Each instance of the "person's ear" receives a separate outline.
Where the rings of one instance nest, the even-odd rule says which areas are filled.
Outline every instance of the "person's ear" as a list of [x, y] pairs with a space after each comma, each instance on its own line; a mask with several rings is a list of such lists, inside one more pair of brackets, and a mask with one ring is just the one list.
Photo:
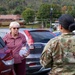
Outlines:
[[59, 25], [59, 28], [62, 29], [63, 28], [62, 25]]

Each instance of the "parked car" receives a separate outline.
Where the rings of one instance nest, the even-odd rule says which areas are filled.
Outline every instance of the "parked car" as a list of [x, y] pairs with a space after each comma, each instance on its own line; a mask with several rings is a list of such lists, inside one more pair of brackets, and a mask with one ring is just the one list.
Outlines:
[[10, 53], [5, 53], [6, 49], [7, 50], [5, 46], [5, 44], [1, 37], [0, 38], [0, 75], [15, 75], [14, 69], [13, 68], [14, 60]]
[[[44, 47], [47, 42], [51, 39], [55, 37], [55, 35], [51, 32], [49, 30], [43, 29], [27, 29], [24, 28], [20, 29], [20, 32], [25, 35], [27, 42], [30, 48], [30, 53], [28, 57], [26, 59], [26, 71], [28, 75], [31, 74], [35, 74], [36, 73], [38, 75], [40, 73], [45, 72], [44, 75], [45, 73], [50, 71], [50, 68], [46, 69], [45, 68], [40, 71], [39, 71], [42, 67], [40, 64], [39, 60]], [[0, 34], [3, 38], [4, 36], [4, 35], [8, 33], [10, 31], [8, 29], [4, 30], [0, 29]]]

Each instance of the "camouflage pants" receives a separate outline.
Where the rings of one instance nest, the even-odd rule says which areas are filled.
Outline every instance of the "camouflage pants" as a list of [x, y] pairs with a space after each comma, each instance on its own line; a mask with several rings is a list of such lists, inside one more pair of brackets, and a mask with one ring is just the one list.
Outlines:
[[72, 73], [69, 72], [67, 73], [68, 72], [64, 73], [56, 73], [58, 74], [53, 73], [49, 73], [49, 75], [75, 75], [75, 73], [70, 72]]
[[48, 75], [75, 75], [75, 71], [71, 72], [72, 71], [69, 71], [65, 72], [67, 71], [62, 71], [62, 69], [60, 70], [56, 69], [58, 70], [54, 70], [50, 71]]

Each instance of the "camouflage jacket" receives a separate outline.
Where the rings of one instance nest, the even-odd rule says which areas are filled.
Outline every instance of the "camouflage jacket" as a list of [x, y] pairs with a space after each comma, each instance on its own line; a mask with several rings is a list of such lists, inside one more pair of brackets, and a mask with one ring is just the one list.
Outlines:
[[52, 39], [48, 42], [44, 48], [44, 49], [41, 55], [40, 60], [41, 65], [46, 68], [50, 67], [51, 69], [50, 73], [48, 74], [51, 75], [75, 75], [75, 34], [71, 33], [67, 34], [66, 32], [65, 34], [63, 34]]

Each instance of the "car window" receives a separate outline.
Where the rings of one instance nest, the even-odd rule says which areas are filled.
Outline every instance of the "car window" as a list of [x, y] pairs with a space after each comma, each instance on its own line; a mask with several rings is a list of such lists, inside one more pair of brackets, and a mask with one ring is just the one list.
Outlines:
[[40, 42], [47, 43], [50, 39], [54, 37], [55, 36], [51, 33], [49, 32], [51, 31], [33, 31], [35, 32], [30, 32], [31, 35], [35, 43], [36, 42]]
[[0, 48], [4, 48], [5, 46], [5, 44], [1, 37], [0, 38]]
[[6, 32], [0, 32], [0, 37], [3, 38], [6, 34]]

